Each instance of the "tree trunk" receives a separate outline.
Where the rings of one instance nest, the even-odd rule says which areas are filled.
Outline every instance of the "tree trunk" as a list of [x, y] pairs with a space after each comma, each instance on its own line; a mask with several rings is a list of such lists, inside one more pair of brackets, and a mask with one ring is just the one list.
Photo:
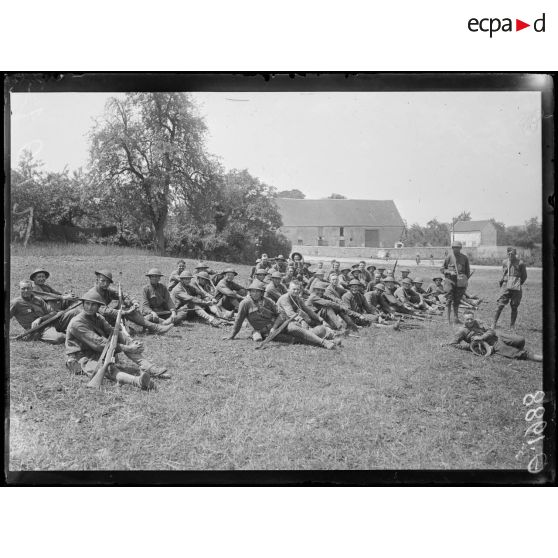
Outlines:
[[163, 256], [165, 253], [165, 241], [164, 232], [166, 221], [166, 217], [154, 224], [155, 234], [155, 250], [158, 255]]

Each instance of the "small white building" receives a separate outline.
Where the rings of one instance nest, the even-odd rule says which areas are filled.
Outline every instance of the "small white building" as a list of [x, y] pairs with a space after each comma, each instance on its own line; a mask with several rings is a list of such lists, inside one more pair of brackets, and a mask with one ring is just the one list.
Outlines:
[[491, 221], [487, 220], [481, 221], [457, 221], [454, 226], [452, 234], [452, 241], [461, 241], [464, 247], [493, 246], [497, 246], [497, 229]]

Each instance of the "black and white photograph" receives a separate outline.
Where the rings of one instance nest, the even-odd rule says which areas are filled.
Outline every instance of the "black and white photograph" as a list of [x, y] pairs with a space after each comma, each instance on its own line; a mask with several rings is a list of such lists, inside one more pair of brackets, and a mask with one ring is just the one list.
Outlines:
[[526, 485], [552, 477], [555, 460], [548, 440], [554, 343], [551, 314], [553, 208], [548, 199], [553, 178], [552, 77], [542, 74], [479, 74], [175, 75], [62, 74], [57, 77], [14, 75], [6, 83], [5, 216], [7, 221], [5, 299], [6, 365], [6, 453], [8, 476], [15, 480], [55, 472], [57, 481], [104, 482], [108, 473], [181, 473], [180, 479], [218, 479], [234, 470], [244, 482], [289, 483], [311, 478], [326, 480], [397, 483], [407, 477], [435, 482], [454, 473], [488, 479], [504, 473]]

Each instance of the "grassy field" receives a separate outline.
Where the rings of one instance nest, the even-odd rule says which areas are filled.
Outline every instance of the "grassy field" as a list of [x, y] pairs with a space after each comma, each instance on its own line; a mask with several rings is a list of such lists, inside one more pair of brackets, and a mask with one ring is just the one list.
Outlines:
[[[86, 389], [84, 377], [73, 377], [65, 370], [63, 349], [36, 342], [11, 342], [9, 470], [174, 469], [178, 470], [287, 469], [526, 469], [530, 452], [520, 455], [526, 427], [523, 395], [542, 388], [542, 364], [494, 357], [485, 360], [466, 352], [440, 347], [454, 333], [440, 317], [419, 330], [397, 332], [374, 329], [362, 330], [360, 339], [348, 338], [338, 351], [274, 344], [259, 352], [244, 329], [236, 341], [222, 341], [225, 332], [202, 324], [175, 328], [165, 336], [143, 336], [147, 358], [168, 367], [173, 379], [158, 382], [158, 390], [150, 393], [106, 383], [101, 393]], [[17, 294], [17, 281], [41, 264], [51, 271], [50, 283], [57, 288], [73, 287], [80, 294], [94, 284], [94, 269], [110, 267], [116, 275], [122, 268], [124, 290], [138, 296], [148, 268], [158, 265], [168, 276], [177, 260], [118, 250], [108, 255], [92, 248], [78, 251], [67, 248], [49, 255], [39, 250], [11, 255], [11, 298]], [[540, 270], [531, 270], [520, 311], [518, 333], [525, 336], [530, 347], [542, 352], [542, 287]], [[499, 271], [478, 269], [468, 289], [491, 302], [481, 305], [480, 319], [489, 322], [494, 309]], [[237, 266], [240, 283], [247, 282], [249, 267]], [[430, 266], [411, 270], [429, 278]], [[21, 327], [12, 319], [10, 335], [16, 335]], [[507, 308], [501, 322], [505, 329], [510, 320]], [[213, 269], [223, 269], [226, 264], [212, 263]]]

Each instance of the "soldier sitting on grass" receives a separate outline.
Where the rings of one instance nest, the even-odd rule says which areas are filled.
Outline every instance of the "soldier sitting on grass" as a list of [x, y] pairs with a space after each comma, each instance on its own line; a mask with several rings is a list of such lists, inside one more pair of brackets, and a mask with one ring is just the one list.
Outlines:
[[241, 300], [243, 299], [246, 294], [246, 290], [240, 285], [234, 281], [235, 277], [239, 274], [232, 268], [226, 268], [223, 273], [223, 278], [217, 283], [216, 288], [217, 292], [215, 298], [221, 305], [225, 309], [229, 311], [237, 311]]
[[[82, 305], [81, 311], [69, 322], [66, 338], [66, 367], [75, 374], [84, 374], [92, 378], [98, 368], [100, 357], [113, 332], [113, 328], [98, 312], [105, 302], [96, 289], [92, 289], [80, 298]], [[119, 369], [119, 364], [110, 365], [105, 376], [120, 385], [127, 384], [146, 390], [154, 387], [152, 376], [167, 380], [170, 376], [166, 372], [166, 368], [156, 366], [142, 356], [144, 348], [140, 341], [135, 341], [120, 330], [118, 337], [118, 342], [115, 353], [120, 356], [124, 353], [139, 369], [139, 375], [133, 375]]]
[[265, 296], [270, 299], [275, 303], [277, 302], [280, 297], [287, 292], [287, 287], [282, 283], [283, 275], [279, 271], [274, 271], [270, 277], [270, 282], [266, 285], [265, 292]]
[[[96, 285], [94, 288], [102, 299], [104, 305], [100, 311], [105, 319], [114, 326], [118, 312], [115, 306], [119, 299], [118, 292], [109, 286], [113, 283], [112, 274], [108, 269], [95, 271], [96, 279]], [[150, 333], [163, 334], [170, 330], [173, 326], [172, 324], [166, 325], [152, 323], [146, 319], [139, 309], [139, 303], [129, 296], [123, 294], [123, 305], [125, 309], [122, 314], [125, 319], [148, 330]]]
[[[10, 319], [15, 317], [19, 324], [26, 330], [39, 326], [43, 322], [55, 316], [57, 312], [41, 298], [33, 294], [33, 283], [29, 280], [20, 281], [20, 295], [10, 302]], [[31, 334], [24, 339], [31, 341], [42, 341], [54, 345], [64, 343], [66, 329], [72, 317], [79, 313], [79, 307], [65, 313], [53, 322], [51, 326]]]
[[159, 281], [163, 275], [158, 268], [152, 268], [146, 274], [149, 280], [149, 284], [144, 287], [142, 293], [142, 313], [146, 319], [153, 323], [167, 325], [175, 323], [177, 317], [175, 305], [166, 286]]
[[181, 259], [177, 263], [177, 269], [172, 271], [169, 277], [167, 288], [170, 293], [173, 289], [180, 281], [179, 277], [181, 273], [185, 270], [186, 265], [185, 261]]
[[52, 308], [56, 310], [64, 310], [77, 301], [77, 298], [74, 293], [70, 292], [62, 293], [56, 290], [45, 282], [50, 277], [50, 273], [46, 270], [40, 268], [33, 271], [30, 276], [30, 280], [34, 282], [34, 294], [49, 303]]
[[[444, 344], [464, 350], [471, 350], [476, 352], [475, 343], [487, 344], [491, 348], [491, 352], [498, 354], [507, 358], [529, 360], [542, 362], [543, 358], [541, 354], [536, 354], [531, 351], [525, 349], [525, 338], [517, 335], [505, 334], [501, 334], [497, 335], [494, 330], [482, 326], [475, 318], [474, 311], [466, 310], [463, 315], [464, 321], [463, 327], [458, 331], [454, 339], [450, 343]], [[483, 354], [490, 354], [486, 352]]]

